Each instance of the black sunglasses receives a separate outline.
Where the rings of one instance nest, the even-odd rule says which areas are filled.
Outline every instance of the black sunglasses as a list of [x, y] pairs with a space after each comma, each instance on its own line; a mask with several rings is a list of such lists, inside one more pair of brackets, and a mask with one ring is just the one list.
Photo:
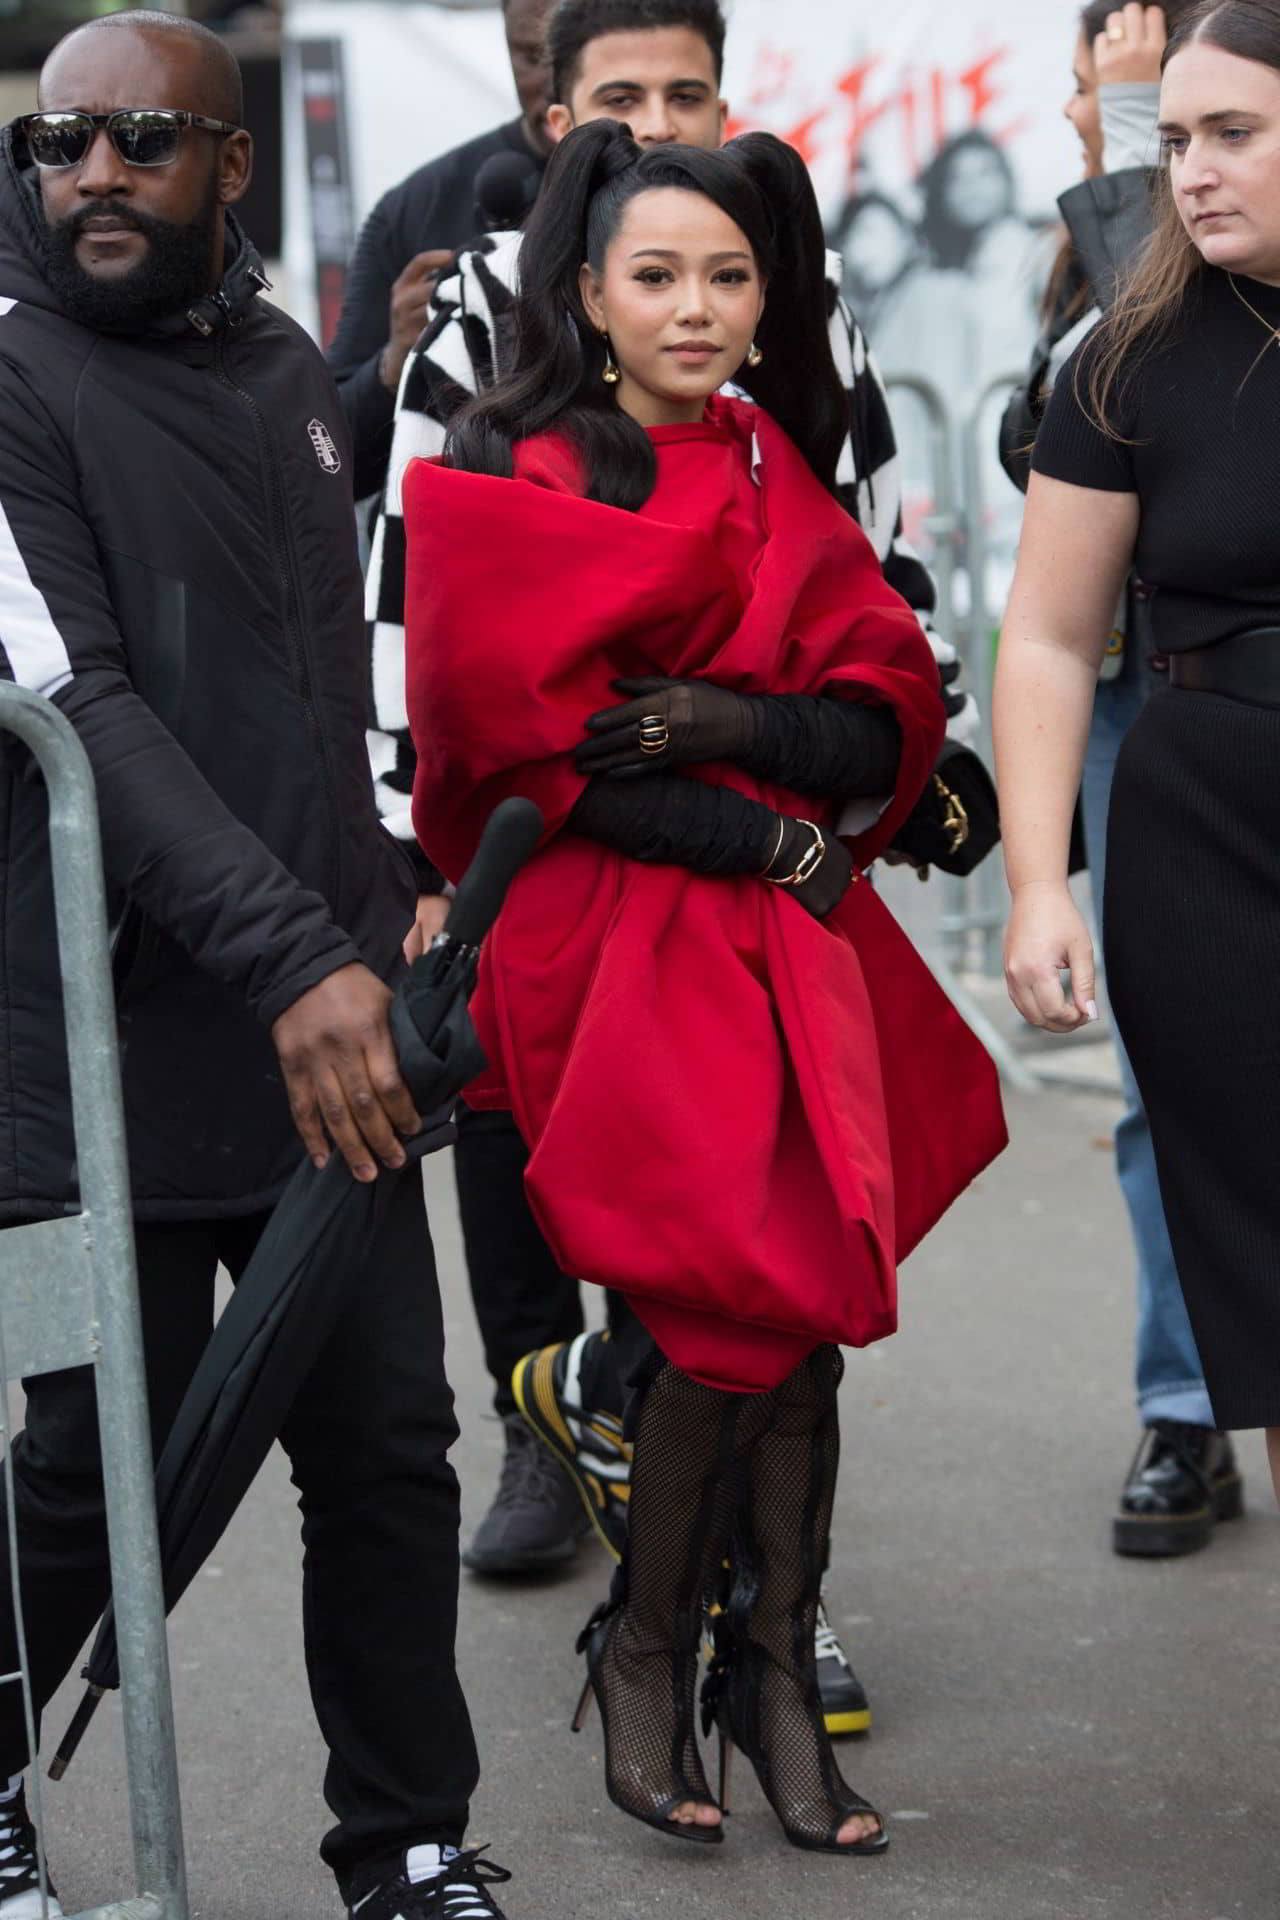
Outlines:
[[162, 109], [122, 109], [105, 115], [79, 111], [31, 113], [19, 121], [35, 163], [44, 168], [68, 168], [80, 164], [88, 152], [96, 130], [105, 127], [117, 153], [127, 164], [146, 167], [166, 165], [177, 157], [182, 129], [190, 125], [225, 136], [241, 131], [234, 125], [185, 111]]

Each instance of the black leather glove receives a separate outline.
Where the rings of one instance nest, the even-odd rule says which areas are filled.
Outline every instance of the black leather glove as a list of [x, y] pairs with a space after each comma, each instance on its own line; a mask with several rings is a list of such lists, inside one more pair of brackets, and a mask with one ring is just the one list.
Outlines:
[[[854, 877], [853, 859], [847, 848], [830, 828], [823, 831], [825, 851], [815, 871], [798, 886], [780, 886], [778, 890], [791, 896], [815, 918], [822, 920], [840, 903]], [[812, 829], [805, 823], [786, 817], [784, 824], [781, 845], [762, 877], [768, 882], [776, 882], [776, 876], [792, 873], [813, 842]]]
[[[573, 754], [575, 766], [582, 775], [635, 775], [687, 764], [723, 761], [741, 764], [755, 740], [756, 724], [752, 698], [701, 681], [650, 677], [614, 680], [614, 688], [628, 697], [619, 705], [591, 715], [585, 725], [589, 737]], [[642, 732], [658, 743], [647, 752], [642, 745]], [[659, 723], [644, 729], [646, 720]]]

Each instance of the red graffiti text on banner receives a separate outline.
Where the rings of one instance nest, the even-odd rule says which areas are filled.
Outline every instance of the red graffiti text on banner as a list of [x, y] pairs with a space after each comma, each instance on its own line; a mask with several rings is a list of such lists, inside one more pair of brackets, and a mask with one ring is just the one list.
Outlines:
[[909, 177], [916, 177], [931, 155], [951, 136], [980, 126], [1003, 146], [1026, 126], [1022, 119], [992, 125], [993, 115], [1009, 96], [999, 71], [1013, 51], [1003, 45], [964, 67], [901, 64], [893, 71], [878, 54], [861, 59], [835, 78], [830, 97], [789, 127], [786, 114], [798, 104], [792, 89], [800, 64], [795, 55], [766, 42], [757, 54], [752, 83], [746, 95], [747, 112], [730, 120], [729, 135], [765, 125], [792, 144], [811, 165], [835, 143], [843, 155], [849, 175], [855, 175], [872, 130], [897, 125], [900, 163]]

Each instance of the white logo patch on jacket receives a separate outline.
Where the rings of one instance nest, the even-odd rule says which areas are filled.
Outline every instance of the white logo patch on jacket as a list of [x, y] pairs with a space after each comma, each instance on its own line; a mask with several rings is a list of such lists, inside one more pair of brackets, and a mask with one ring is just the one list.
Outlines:
[[317, 418], [313, 418], [308, 425], [308, 432], [319, 464], [326, 472], [337, 473], [341, 467], [341, 459], [332, 436], [324, 423]]

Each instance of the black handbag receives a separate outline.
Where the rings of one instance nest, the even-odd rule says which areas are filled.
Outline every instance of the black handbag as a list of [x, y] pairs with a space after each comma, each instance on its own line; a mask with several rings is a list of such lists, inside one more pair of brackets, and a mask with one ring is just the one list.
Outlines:
[[994, 783], [982, 759], [971, 749], [948, 739], [945, 743], [920, 799], [894, 838], [891, 849], [903, 854], [920, 869], [935, 866], [947, 873], [962, 877], [972, 872], [1000, 841], [999, 805]]

